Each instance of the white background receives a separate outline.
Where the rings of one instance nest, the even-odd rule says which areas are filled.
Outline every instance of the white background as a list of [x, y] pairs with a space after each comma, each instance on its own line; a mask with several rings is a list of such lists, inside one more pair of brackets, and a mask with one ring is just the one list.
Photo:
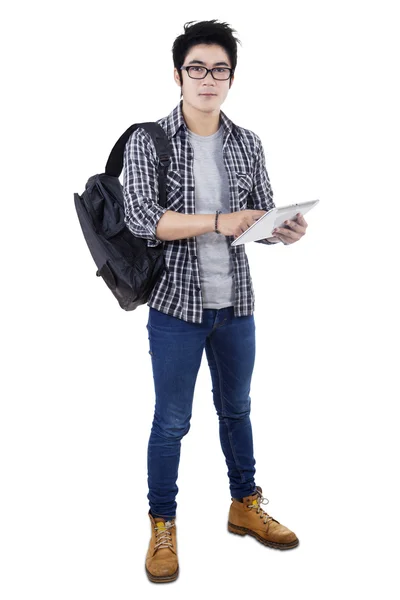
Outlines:
[[[1, 419], [1, 597], [5, 599], [86, 599], [179, 597], [225, 594], [226, 598], [263, 597], [274, 599], [399, 598], [399, 584], [394, 572], [399, 539], [398, 438], [399, 295], [398, 291], [399, 165], [398, 21], [394, 2], [323, 1], [239, 3], [234, 9], [231, 2], [174, 3], [86, 2], [21, 2], [3, 16], [2, 53], [2, 211], [2, 330], [3, 361]], [[173, 79], [172, 45], [187, 21], [215, 18], [230, 23], [241, 41], [235, 81], [222, 110], [237, 124], [255, 131], [262, 139], [276, 206], [319, 198], [321, 203], [307, 215], [308, 235], [291, 247], [246, 244], [256, 295], [257, 354], [251, 394], [257, 482], [270, 502], [266, 511], [299, 535], [298, 549], [282, 553], [226, 531], [230, 494], [205, 354], [197, 382], [190, 433], [182, 440], [177, 517], [178, 547], [181, 573], [177, 581], [161, 588], [146, 579], [144, 562], [150, 535], [147, 496], [147, 446], [154, 410], [154, 392], [146, 326], [148, 306], [127, 314], [99, 278], [78, 223], [72, 193], [82, 193], [89, 176], [103, 171], [112, 146], [130, 124], [164, 117], [179, 103], [179, 90]]]

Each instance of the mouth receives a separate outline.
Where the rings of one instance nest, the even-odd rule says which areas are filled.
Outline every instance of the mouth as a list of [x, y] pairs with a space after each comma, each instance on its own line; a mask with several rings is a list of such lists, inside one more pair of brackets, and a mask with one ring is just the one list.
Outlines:
[[202, 94], [199, 95], [203, 96], [216, 96], [216, 94], [206, 93]]

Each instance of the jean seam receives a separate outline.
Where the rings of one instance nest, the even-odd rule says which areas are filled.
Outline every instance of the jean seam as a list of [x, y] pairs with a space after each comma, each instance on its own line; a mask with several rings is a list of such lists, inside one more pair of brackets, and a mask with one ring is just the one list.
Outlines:
[[[225, 414], [224, 409], [224, 400], [222, 386], [222, 378], [219, 367], [216, 355], [212, 343], [210, 336], [210, 346], [212, 350], [217, 368], [219, 379], [220, 392], [221, 398], [221, 402], [222, 418], [225, 418], [224, 415]], [[226, 425], [228, 432], [228, 437], [232, 453], [235, 463], [236, 468], [239, 474], [242, 481], [244, 481], [243, 473], [239, 465], [232, 441], [232, 435], [229, 429], [229, 420], [228, 418]]]

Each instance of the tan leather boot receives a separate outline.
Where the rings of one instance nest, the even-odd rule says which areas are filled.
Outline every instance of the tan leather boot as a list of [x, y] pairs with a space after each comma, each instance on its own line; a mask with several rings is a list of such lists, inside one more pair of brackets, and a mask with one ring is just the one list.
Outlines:
[[274, 519], [259, 506], [264, 503], [268, 503], [268, 500], [262, 496], [262, 488], [256, 485], [256, 493], [247, 497], [243, 498], [243, 502], [233, 499], [230, 507], [228, 523], [228, 530], [232, 533], [243, 535], [249, 534], [265, 545], [282, 550], [294, 548], [300, 543], [296, 535], [286, 527]]
[[153, 582], [160, 583], [173, 581], [177, 579], [179, 569], [177, 551], [176, 530], [175, 519], [166, 522], [165, 519], [159, 518], [154, 519], [149, 510], [152, 533], [146, 558], [145, 568], [148, 578]]

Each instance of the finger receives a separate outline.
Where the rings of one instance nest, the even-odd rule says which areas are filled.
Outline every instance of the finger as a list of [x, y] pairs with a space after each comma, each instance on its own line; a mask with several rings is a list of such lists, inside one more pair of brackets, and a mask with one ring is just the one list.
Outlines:
[[273, 231], [273, 235], [274, 235], [283, 241], [290, 243], [292, 243], [298, 241], [302, 238], [303, 234], [299, 233], [287, 229], [278, 228], [278, 229]]
[[281, 228], [277, 228], [273, 231], [273, 235], [276, 235], [291, 239], [295, 238], [299, 237], [298, 236], [296, 232], [289, 229]]
[[275, 237], [281, 241], [285, 245], [293, 243], [296, 240], [292, 240], [288, 237], [281, 234], [275, 234]]
[[294, 221], [288, 220], [289, 221], [285, 221], [284, 226], [285, 224], [285, 228], [282, 229], [282, 231], [286, 232], [291, 230], [297, 233], [301, 236], [305, 235], [306, 231], [306, 227], [304, 227], [300, 225]]
[[286, 225], [285, 231], [292, 230], [301, 233], [305, 232], [305, 228], [300, 224], [297, 223], [297, 222], [290, 220], [288, 220], [284, 222], [285, 227]]
[[304, 227], [307, 228], [308, 225], [303, 215], [300, 214], [302, 213], [298, 213], [297, 216], [297, 222]]

